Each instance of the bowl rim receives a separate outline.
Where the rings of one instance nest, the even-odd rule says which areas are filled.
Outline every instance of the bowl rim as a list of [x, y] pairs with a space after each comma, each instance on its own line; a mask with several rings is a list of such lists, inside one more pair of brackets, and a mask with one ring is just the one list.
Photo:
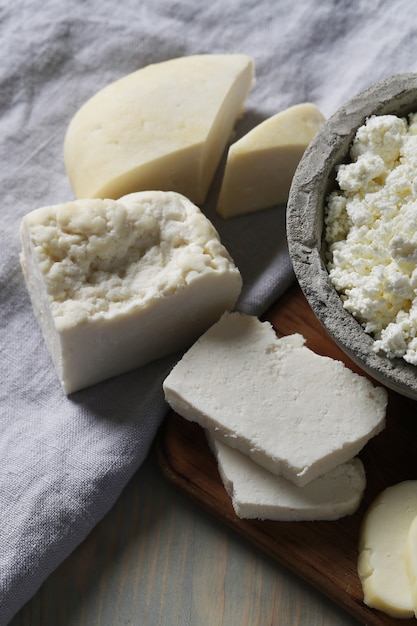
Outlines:
[[365, 372], [375, 380], [402, 395], [417, 399], [417, 367], [408, 363], [401, 358], [391, 359], [372, 350], [373, 339], [350, 313], [344, 309], [340, 296], [330, 281], [324, 258], [323, 231], [323, 222], [325, 198], [334, 184], [336, 165], [349, 160], [348, 152], [356, 131], [372, 115], [394, 114], [404, 117], [417, 109], [417, 73], [404, 73], [390, 76], [362, 91], [337, 110], [322, 126], [304, 153], [293, 178], [288, 200], [286, 222], [288, 248], [296, 279], [316, 317], [341, 349]]

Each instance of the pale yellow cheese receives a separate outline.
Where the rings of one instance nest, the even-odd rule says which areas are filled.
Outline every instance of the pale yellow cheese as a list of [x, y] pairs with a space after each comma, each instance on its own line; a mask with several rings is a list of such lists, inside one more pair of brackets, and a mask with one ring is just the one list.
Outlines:
[[364, 602], [370, 607], [378, 609], [393, 617], [406, 618], [414, 616], [414, 605], [410, 581], [407, 568], [406, 549], [410, 526], [417, 513], [417, 481], [410, 480], [399, 483], [385, 489], [373, 502], [366, 513], [361, 529], [359, 546], [358, 573], [362, 584], [364, 595]]
[[179, 192], [197, 204], [204, 201], [220, 159], [232, 133], [235, 122], [240, 115], [254, 79], [253, 59], [242, 54], [198, 55], [178, 58], [146, 66], [106, 86], [83, 105], [70, 122], [64, 142], [64, 157], [66, 170], [76, 198], [117, 198], [135, 191], [154, 189]]
[[414, 607], [414, 612], [417, 618], [417, 515], [412, 521], [408, 532], [406, 546], [406, 564]]
[[305, 150], [324, 122], [324, 117], [314, 104], [305, 103], [293, 106], [266, 120], [254, 128], [229, 148], [222, 184], [217, 205], [217, 211], [224, 219], [286, 203], [294, 173]]

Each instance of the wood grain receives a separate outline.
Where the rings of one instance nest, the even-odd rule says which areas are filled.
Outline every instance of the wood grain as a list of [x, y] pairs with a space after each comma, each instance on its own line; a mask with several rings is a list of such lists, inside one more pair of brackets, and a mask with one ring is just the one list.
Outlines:
[[174, 488], [162, 475], [153, 450], [129, 483], [113, 508], [73, 553], [62, 563], [8, 626], [322, 626], [358, 626], [355, 620], [287, 570]]
[[[365, 511], [374, 497], [384, 488], [401, 480], [417, 478], [416, 446], [417, 434], [416, 403], [389, 390], [386, 429], [367, 444], [361, 454], [367, 474], [367, 487], [363, 502], [356, 514], [337, 521], [300, 523], [242, 520], [236, 516], [221, 482], [214, 459], [207, 445], [202, 429], [197, 425], [186, 421], [174, 413], [170, 413], [158, 440], [158, 459], [165, 476], [176, 486], [201, 506], [266, 553], [338, 604], [363, 623], [376, 626], [415, 623], [415, 620], [395, 619], [364, 605], [361, 585], [357, 573], [357, 547], [360, 525]], [[315, 317], [298, 287], [294, 285], [265, 316], [272, 323], [279, 336], [299, 332], [303, 334], [309, 347], [318, 353], [342, 360], [356, 372], [360, 369], [348, 359], [330, 338]]]

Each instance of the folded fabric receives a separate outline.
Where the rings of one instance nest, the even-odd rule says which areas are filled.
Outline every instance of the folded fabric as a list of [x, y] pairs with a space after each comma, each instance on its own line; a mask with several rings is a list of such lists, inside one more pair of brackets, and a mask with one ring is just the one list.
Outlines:
[[[417, 57], [410, 41], [414, 29], [408, 16], [412, 1], [356, 3], [327, 0], [314, 7], [309, 1], [270, 0], [197, 3], [157, 0], [114, 2], [71, 0], [67, 2], [22, 0], [1, 9], [0, 32], [0, 124], [1, 152], [0, 313], [0, 625], [6, 624], [60, 562], [71, 553], [115, 502], [128, 480], [140, 466], [167, 411], [162, 392], [162, 381], [179, 355], [175, 355], [65, 398], [31, 309], [20, 268], [18, 229], [22, 215], [40, 206], [64, 202], [73, 197], [63, 166], [62, 146], [67, 125], [78, 107], [104, 85], [149, 63], [187, 54], [218, 52], [243, 52], [254, 56], [258, 79], [249, 99], [247, 114], [238, 125], [241, 133], [263, 119], [298, 102], [313, 101], [327, 116], [356, 92], [388, 74], [417, 69]], [[294, 280], [285, 241], [285, 206], [223, 222], [214, 211], [216, 184], [205, 208], [243, 275], [244, 287], [237, 308], [245, 313], [262, 314]]]

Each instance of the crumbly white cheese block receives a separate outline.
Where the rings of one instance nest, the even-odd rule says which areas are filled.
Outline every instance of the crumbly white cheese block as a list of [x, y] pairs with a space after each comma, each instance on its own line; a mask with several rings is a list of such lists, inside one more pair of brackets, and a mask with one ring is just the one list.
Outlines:
[[178, 193], [149, 191], [131, 194], [118, 200], [87, 199], [37, 209], [24, 217], [21, 224], [21, 262], [32, 304], [65, 392], [70, 393], [187, 347], [228, 309], [233, 307], [241, 289], [242, 281], [240, 274], [211, 223], [195, 205]]
[[373, 502], [366, 513], [361, 527], [359, 547], [358, 572], [364, 592], [364, 602], [370, 607], [378, 609], [393, 617], [406, 618], [414, 616], [414, 605], [406, 561], [406, 549], [407, 539], [411, 523], [417, 514], [417, 481], [410, 481], [402, 482], [389, 487], [382, 492]]
[[230, 146], [217, 205], [217, 211], [224, 219], [286, 203], [294, 174], [302, 155], [314, 136], [326, 120], [316, 106], [310, 103], [303, 103], [289, 108], [264, 121]]
[[411, 114], [408, 119], [392, 115], [371, 116], [358, 130], [351, 148], [351, 162], [339, 166], [337, 173], [338, 188], [328, 198], [325, 217], [326, 227], [325, 235], [328, 246], [328, 264], [330, 279], [341, 295], [344, 306], [376, 340], [374, 346], [375, 351], [384, 353], [390, 358], [399, 357], [412, 364], [417, 365], [417, 182], [417, 114]]
[[407, 534], [405, 554], [406, 568], [410, 586], [414, 609], [415, 616], [417, 617], [417, 514], [411, 522]]
[[275, 474], [280, 475], [301, 486], [355, 456], [370, 438], [384, 428], [387, 393], [383, 387], [374, 387], [370, 381], [346, 368], [342, 362], [317, 355], [304, 346], [304, 338], [298, 334], [279, 339], [269, 322], [260, 322], [256, 317], [237, 313], [226, 313], [190, 348], [164, 381], [165, 397], [172, 408], [180, 415], [214, 432], [217, 438], [245, 453], [256, 462]]
[[146, 66], [104, 87], [81, 107], [70, 122], [64, 142], [64, 157], [67, 174], [77, 198], [116, 198], [136, 191], [153, 189], [177, 191], [198, 204], [204, 201], [221, 157], [232, 133], [235, 122], [240, 115], [254, 79], [254, 65], [251, 57], [241, 54], [183, 56], [182, 57]]
[[206, 431], [209, 444], [215, 455], [220, 476], [227, 492], [231, 499], [234, 510], [238, 517], [246, 519], [268, 519], [278, 521], [299, 521], [334, 520], [354, 513], [361, 502], [366, 485], [366, 477], [363, 464], [357, 457], [316, 478], [304, 487], [299, 487], [282, 477], [274, 475], [253, 461], [248, 456], [217, 439], [210, 431]]

